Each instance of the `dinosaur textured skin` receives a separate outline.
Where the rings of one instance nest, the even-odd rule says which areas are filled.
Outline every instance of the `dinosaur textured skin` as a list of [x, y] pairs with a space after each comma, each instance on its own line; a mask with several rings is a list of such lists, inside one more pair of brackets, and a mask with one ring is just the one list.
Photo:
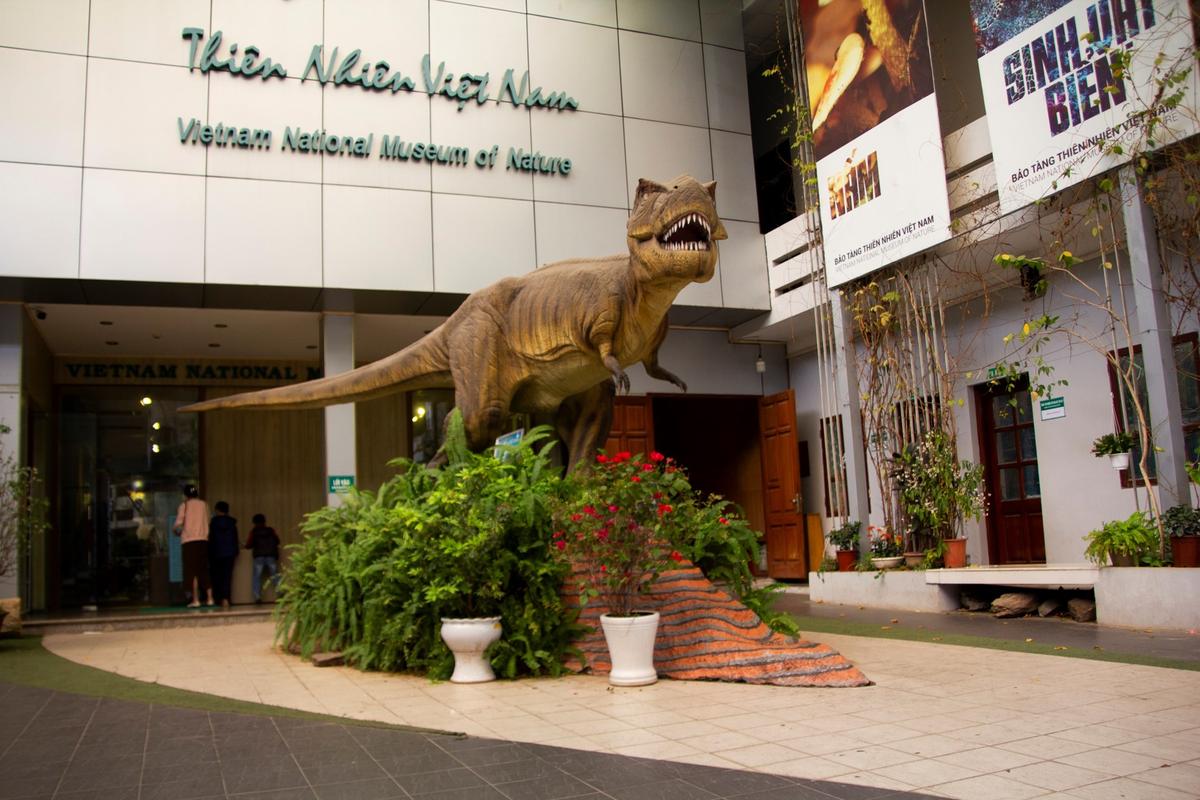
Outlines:
[[391, 393], [427, 388], [455, 388], [455, 403], [463, 415], [469, 446], [480, 451], [504, 431], [510, 413], [554, 414], [556, 426], [566, 446], [571, 466], [586, 458], [605, 440], [610, 426], [614, 392], [629, 390], [625, 368], [640, 362], [650, 377], [671, 382], [686, 391], [684, 381], [658, 364], [658, 352], [667, 332], [667, 312], [679, 292], [691, 282], [704, 283], [713, 277], [717, 259], [716, 240], [727, 238], [715, 208], [715, 182], [701, 183], [686, 175], [664, 184], [641, 178], [627, 228], [628, 254], [553, 263], [521, 276], [506, 278], [470, 295], [450, 318], [420, 340], [393, 355], [351, 371], [295, 385], [233, 395], [185, 406], [184, 411], [227, 409], [301, 409], [365, 400]]

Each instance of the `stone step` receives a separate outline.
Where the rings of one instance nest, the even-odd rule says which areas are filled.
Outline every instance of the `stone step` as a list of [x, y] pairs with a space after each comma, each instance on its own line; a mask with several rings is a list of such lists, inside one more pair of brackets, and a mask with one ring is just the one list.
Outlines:
[[235, 607], [227, 611], [216, 609], [190, 609], [181, 607], [177, 610], [148, 612], [133, 610], [86, 612], [73, 612], [68, 614], [22, 619], [22, 633], [26, 635], [46, 635], [64, 633], [80, 633], [163, 628], [196, 627], [271, 621], [273, 606], [265, 606]]

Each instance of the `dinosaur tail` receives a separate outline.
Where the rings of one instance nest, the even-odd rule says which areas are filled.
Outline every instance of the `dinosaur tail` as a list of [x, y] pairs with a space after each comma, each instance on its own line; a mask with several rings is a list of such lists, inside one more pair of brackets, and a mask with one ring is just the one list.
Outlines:
[[208, 400], [182, 407], [179, 411], [194, 412], [239, 408], [271, 410], [313, 408], [365, 400], [397, 392], [428, 388], [452, 386], [448, 358], [440, 337], [436, 331], [397, 353], [372, 363], [347, 372], [297, 384], [249, 392]]

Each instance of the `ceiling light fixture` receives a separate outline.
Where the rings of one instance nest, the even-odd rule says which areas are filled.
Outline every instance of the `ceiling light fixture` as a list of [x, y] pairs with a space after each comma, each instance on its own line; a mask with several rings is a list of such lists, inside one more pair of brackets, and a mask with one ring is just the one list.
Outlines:
[[110, 326], [114, 325], [114, 322], [109, 320], [102, 320], [98, 322], [102, 326]]
[[109, 346], [116, 346], [120, 343], [119, 342], [114, 340], [108, 340], [104, 343]]
[[213, 348], [219, 348], [221, 345], [218, 343], [210, 343], [209, 342], [208, 347]]

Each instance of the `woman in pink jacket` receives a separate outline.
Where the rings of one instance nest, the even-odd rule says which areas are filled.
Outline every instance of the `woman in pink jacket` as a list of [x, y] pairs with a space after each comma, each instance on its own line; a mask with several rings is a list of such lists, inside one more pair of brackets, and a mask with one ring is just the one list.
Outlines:
[[200, 607], [200, 591], [206, 592], [208, 606], [215, 605], [209, 576], [208, 553], [209, 513], [205, 501], [200, 499], [198, 489], [193, 485], [187, 485], [184, 489], [185, 500], [178, 508], [174, 529], [175, 533], [181, 536], [183, 568], [183, 582], [185, 589], [191, 588], [191, 600], [189, 607]]

